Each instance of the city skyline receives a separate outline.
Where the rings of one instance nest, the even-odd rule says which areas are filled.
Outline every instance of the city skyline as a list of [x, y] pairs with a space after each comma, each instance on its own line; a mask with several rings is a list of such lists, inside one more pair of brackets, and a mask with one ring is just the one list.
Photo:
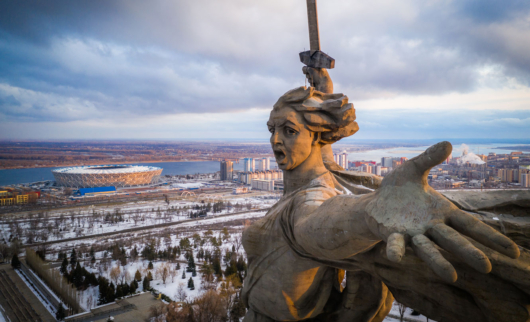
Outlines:
[[[272, 105], [285, 91], [305, 84], [297, 54], [309, 47], [305, 4], [301, 2], [270, 1], [259, 3], [241, 3], [234, 0], [219, 2], [202, 0], [192, 2], [176, 1], [171, 3], [134, 1], [90, 3], [63, 2], [39, 3], [25, 1], [0, 3], [0, 139], [142, 139], [243, 138], [266, 139], [268, 135], [265, 124]], [[322, 46], [336, 61], [336, 68], [329, 72], [335, 83], [335, 91], [345, 93], [355, 105], [360, 129], [353, 139], [478, 138], [530, 138], [527, 128], [530, 118], [530, 65], [527, 54], [530, 41], [530, 28], [526, 22], [530, 9], [528, 2], [465, 1], [428, 3], [380, 1], [369, 3], [333, 0], [319, 6]]]

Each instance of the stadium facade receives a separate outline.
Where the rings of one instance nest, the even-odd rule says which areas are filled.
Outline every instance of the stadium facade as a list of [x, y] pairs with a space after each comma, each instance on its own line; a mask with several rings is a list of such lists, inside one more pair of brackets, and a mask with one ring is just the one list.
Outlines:
[[129, 165], [100, 165], [96, 166], [88, 166], [64, 168], [51, 170], [58, 185], [67, 187], [78, 188], [105, 187], [111, 186], [118, 187], [129, 187], [147, 185], [157, 183], [159, 179], [163, 169], [158, 167], [151, 166]]

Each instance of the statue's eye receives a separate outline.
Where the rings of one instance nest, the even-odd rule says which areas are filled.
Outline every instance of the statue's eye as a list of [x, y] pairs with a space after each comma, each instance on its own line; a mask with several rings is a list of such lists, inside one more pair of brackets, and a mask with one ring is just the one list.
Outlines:
[[286, 130], [287, 134], [292, 135], [296, 134], [297, 132], [297, 131], [291, 128], [287, 127]]
[[268, 129], [271, 134], [274, 134], [274, 128], [270, 127]]

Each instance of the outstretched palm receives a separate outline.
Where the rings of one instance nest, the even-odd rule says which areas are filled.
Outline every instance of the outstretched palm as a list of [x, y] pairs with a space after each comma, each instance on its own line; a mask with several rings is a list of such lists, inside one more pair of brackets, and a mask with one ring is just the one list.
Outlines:
[[371, 230], [387, 242], [387, 256], [391, 261], [399, 262], [404, 254], [406, 244], [411, 245], [417, 255], [424, 261], [443, 279], [450, 282], [456, 281], [457, 274], [454, 268], [440, 253], [437, 246], [453, 254], [480, 272], [487, 273], [491, 272], [491, 263], [485, 254], [474, 246], [464, 235], [492, 249], [512, 258], [519, 258], [519, 250], [516, 244], [508, 238], [472, 216], [460, 210], [444, 197], [429, 186], [427, 182], [427, 176], [431, 168], [445, 160], [452, 151], [452, 145], [448, 142], [441, 142], [431, 147], [421, 155], [406, 162], [388, 175], [383, 181], [380, 188], [376, 192], [374, 198], [367, 206], [367, 222]]

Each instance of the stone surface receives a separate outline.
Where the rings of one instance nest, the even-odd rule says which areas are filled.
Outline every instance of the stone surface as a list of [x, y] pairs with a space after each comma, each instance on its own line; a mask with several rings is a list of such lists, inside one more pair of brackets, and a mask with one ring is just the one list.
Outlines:
[[312, 89], [298, 88], [287, 93], [276, 103], [267, 124], [271, 135], [271, 143], [279, 168], [284, 171], [284, 196], [267, 214], [244, 231], [243, 244], [248, 256], [249, 266], [242, 293], [243, 300], [250, 309], [244, 321], [344, 321], [381, 322], [388, 313], [394, 297], [400, 302], [438, 321], [528, 321], [530, 317], [530, 255], [503, 234], [503, 230], [488, 224], [484, 209], [500, 207], [527, 207], [524, 200], [491, 195], [487, 208], [481, 208], [481, 196], [465, 198], [455, 197], [451, 201], [428, 186], [427, 176], [431, 168], [445, 160], [452, 148], [449, 142], [442, 142], [430, 148], [421, 155], [406, 162], [384, 178], [344, 171], [327, 158], [330, 144], [357, 131], [353, 107], [343, 94], [326, 94]]
[[516, 216], [530, 217], [530, 190], [514, 190], [470, 191], [462, 191], [456, 190], [454, 191], [445, 191], [441, 193], [458, 206], [459, 208], [470, 211], [477, 211], [481, 210], [490, 211], [497, 213], [507, 213]]

